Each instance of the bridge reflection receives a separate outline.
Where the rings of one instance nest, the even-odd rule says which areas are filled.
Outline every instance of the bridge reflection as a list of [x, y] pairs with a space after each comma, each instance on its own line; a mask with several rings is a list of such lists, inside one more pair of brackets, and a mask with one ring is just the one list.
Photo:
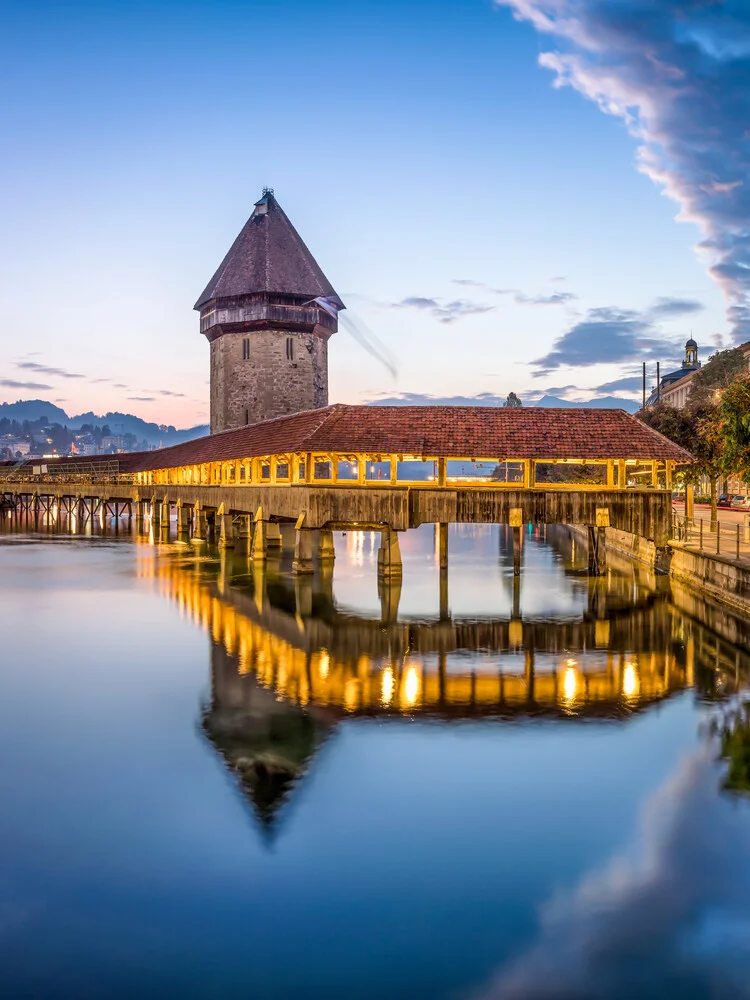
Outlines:
[[641, 568], [624, 561], [624, 572], [588, 582], [589, 603], [582, 615], [554, 620], [494, 619], [437, 619], [406, 622], [367, 618], [338, 611], [327, 578], [293, 580], [271, 566], [266, 570], [226, 551], [220, 558], [192, 548], [162, 550], [144, 542], [138, 549], [139, 575], [154, 580], [161, 592], [210, 635], [211, 698], [202, 719], [203, 730], [241, 784], [263, 822], [270, 828], [279, 807], [325, 740], [344, 718], [406, 716], [448, 721], [484, 718], [500, 724], [541, 716], [569, 723], [587, 719], [622, 720], [692, 686], [700, 698], [722, 697], [735, 691], [750, 666], [750, 656], [675, 608], [668, 589], [650, 588]]

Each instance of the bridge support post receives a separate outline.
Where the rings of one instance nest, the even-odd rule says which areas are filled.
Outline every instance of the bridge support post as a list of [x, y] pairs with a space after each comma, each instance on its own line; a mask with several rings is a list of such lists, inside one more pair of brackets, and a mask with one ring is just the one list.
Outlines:
[[312, 614], [312, 598], [313, 594], [312, 585], [312, 581], [308, 575], [303, 575], [295, 578], [294, 583], [295, 605], [296, 615], [298, 619], [310, 618]]
[[446, 523], [438, 523], [435, 525], [436, 533], [436, 545], [438, 552], [439, 566], [441, 570], [446, 570], [448, 566], [448, 531], [449, 525]]
[[397, 532], [388, 526], [381, 529], [381, 540], [378, 552], [378, 576], [385, 578], [402, 578], [402, 562]]
[[335, 549], [332, 529], [321, 529], [318, 534], [318, 558], [320, 562], [333, 562], [335, 559]]
[[588, 546], [589, 550], [588, 567], [589, 574], [593, 576], [605, 576], [607, 571], [605, 527], [601, 526], [588, 525]]
[[378, 581], [378, 590], [381, 606], [381, 620], [383, 624], [392, 624], [397, 621], [402, 585], [402, 576], [393, 576], [389, 577], [379, 576]]
[[199, 541], [205, 541], [207, 530], [207, 525], [206, 514], [204, 509], [199, 502], [194, 505], [193, 514], [193, 538]]
[[250, 515], [240, 515], [239, 522], [236, 533], [236, 548], [240, 553], [248, 554], [250, 550], [252, 535], [252, 520]]
[[219, 547], [224, 549], [233, 548], [235, 543], [233, 531], [233, 522], [232, 515], [224, 510], [224, 505], [222, 504], [217, 513], [219, 535], [218, 542]]
[[266, 545], [267, 535], [267, 522], [263, 520], [263, 511], [259, 506], [254, 519], [254, 528], [253, 532], [250, 556], [251, 560], [261, 563], [266, 561], [267, 557]]
[[177, 533], [178, 537], [185, 537], [189, 531], [189, 508], [183, 505], [179, 499], [176, 506], [177, 518]]
[[279, 523], [270, 521], [266, 522], [266, 547], [270, 549], [272, 548], [281, 549], [283, 544], [283, 540]]
[[313, 555], [313, 544], [314, 538], [312, 530], [304, 527], [305, 513], [299, 515], [295, 527], [295, 545], [292, 569], [293, 574], [298, 575], [312, 574], [314, 570]]
[[512, 534], [513, 566], [513, 573], [514, 577], [520, 576], [521, 568], [522, 537], [521, 532], [523, 521], [523, 510], [520, 508], [511, 508], [509, 514], [509, 522]]

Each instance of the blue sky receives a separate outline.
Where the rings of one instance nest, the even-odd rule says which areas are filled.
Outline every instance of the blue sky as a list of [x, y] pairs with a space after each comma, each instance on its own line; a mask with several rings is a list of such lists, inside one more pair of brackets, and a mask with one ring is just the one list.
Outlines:
[[397, 382], [342, 330], [331, 343], [331, 399], [354, 403], [406, 394], [441, 398], [517, 392], [529, 401], [552, 389], [576, 399], [634, 386], [642, 361], [676, 364], [691, 330], [706, 356], [718, 344], [748, 340], [744, 293], [750, 231], [746, 186], [750, 80], [750, 10], [737, 2], [648, 0], [442, 0], [336, 0], [5, 2], [0, 114], [4, 144], [0, 196], [6, 236], [0, 245], [4, 326], [0, 400], [45, 397], [71, 411], [120, 409], [183, 426], [208, 419], [208, 349], [191, 306], [268, 184], [356, 318], [368, 325], [399, 359]]

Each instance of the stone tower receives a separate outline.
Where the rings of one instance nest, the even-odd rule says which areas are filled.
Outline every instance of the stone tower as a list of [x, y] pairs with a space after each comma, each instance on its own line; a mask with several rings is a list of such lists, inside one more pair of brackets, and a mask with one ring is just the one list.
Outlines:
[[328, 405], [328, 338], [337, 331], [337, 311], [345, 307], [270, 190], [265, 189], [252, 214], [194, 307], [200, 312], [200, 330], [210, 342], [210, 428], [212, 434], [263, 420]]

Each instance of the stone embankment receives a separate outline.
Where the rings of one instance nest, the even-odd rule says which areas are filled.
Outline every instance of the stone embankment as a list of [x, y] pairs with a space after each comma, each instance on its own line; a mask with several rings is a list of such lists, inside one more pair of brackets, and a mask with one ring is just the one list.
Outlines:
[[671, 556], [669, 563], [670, 578], [699, 591], [703, 594], [750, 617], [750, 560], [733, 558], [728, 556], [701, 551], [682, 542], [672, 541], [670, 544]]

